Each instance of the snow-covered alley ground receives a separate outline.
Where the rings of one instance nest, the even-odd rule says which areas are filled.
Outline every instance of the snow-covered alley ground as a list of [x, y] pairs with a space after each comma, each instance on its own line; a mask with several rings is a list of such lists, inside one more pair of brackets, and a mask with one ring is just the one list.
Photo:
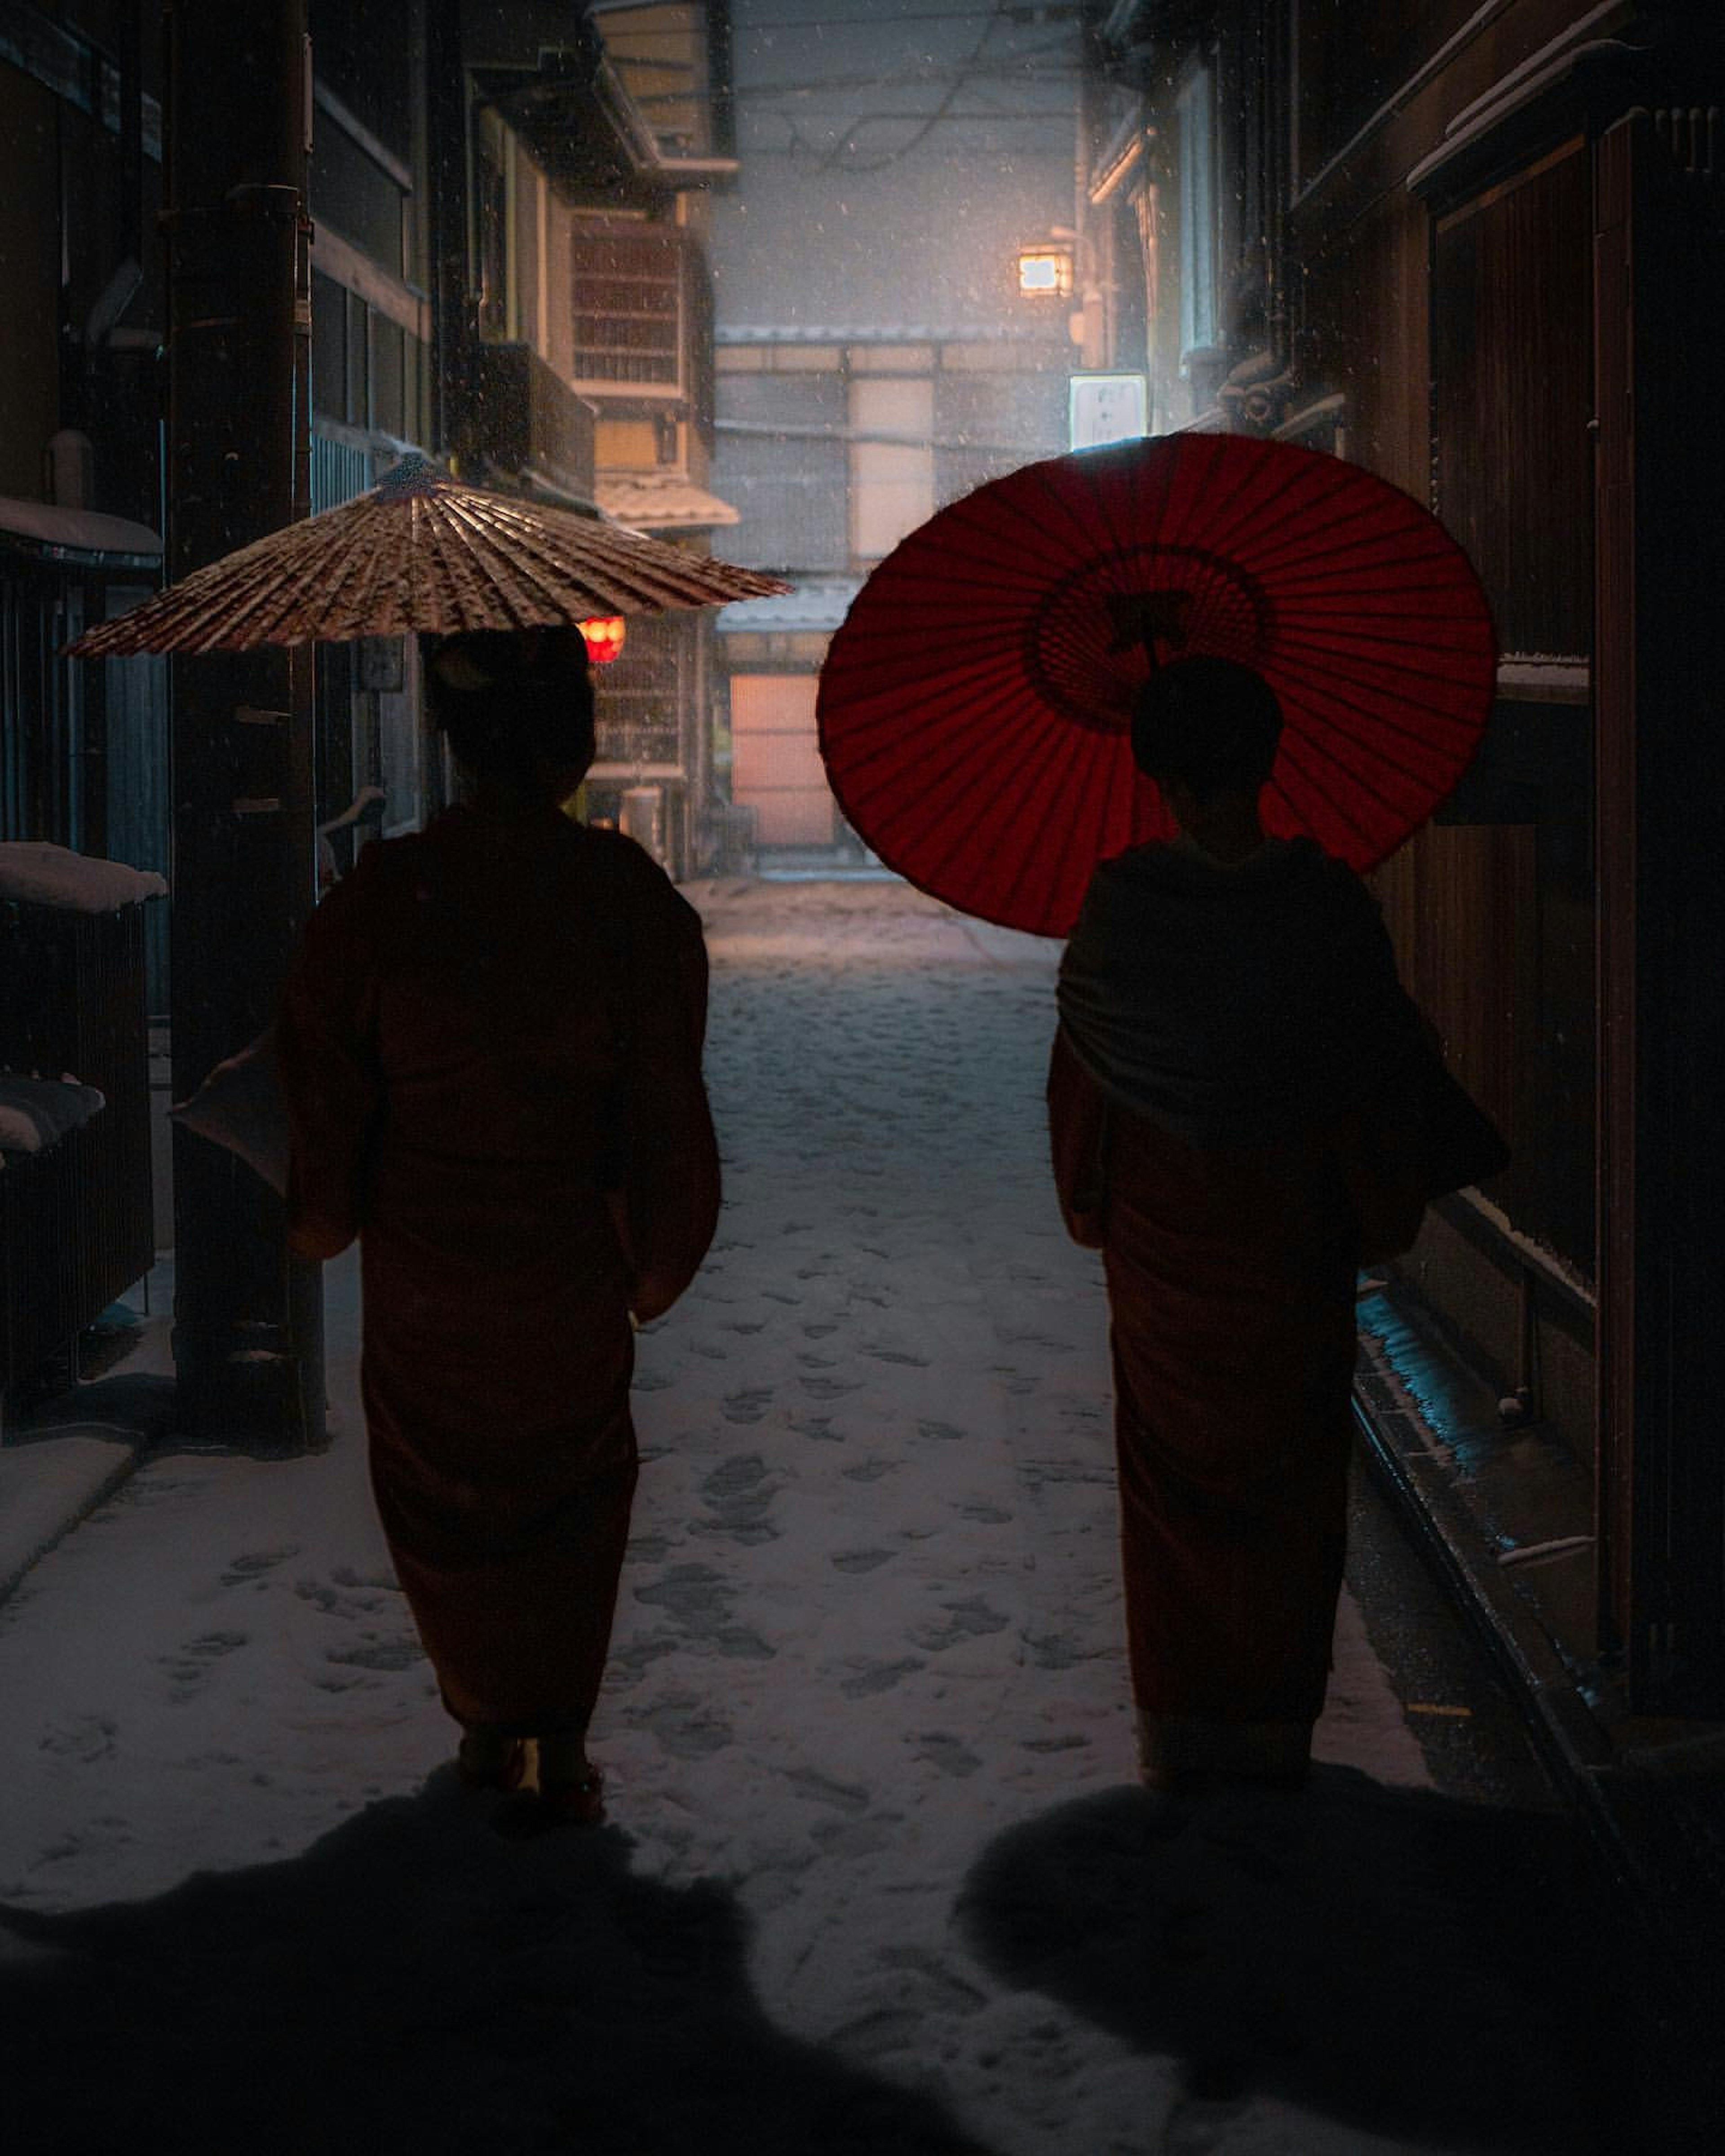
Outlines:
[[1620, 2148], [1598, 2072], [1618, 2042], [1590, 1972], [1563, 1817], [1501, 1810], [1438, 1790], [1350, 1598], [1314, 1789], [1297, 1799], [1239, 1793], [1175, 1807], [1131, 1787], [1100, 1267], [1062, 1237], [1045, 1168], [1040, 1090], [1050, 1028], [1053, 947], [968, 924], [900, 886], [722, 886], [703, 890], [716, 968], [709, 1070], [726, 1163], [728, 1201], [711, 1260], [683, 1305], [642, 1337], [637, 1385], [644, 1471], [595, 1749], [609, 1774], [612, 1825], [523, 1845], [499, 1840], [446, 1769], [450, 1739], [369, 1510], [356, 1394], [353, 1266], [331, 1269], [332, 1450], [287, 1464], [165, 1447], [0, 1609], [0, 1689], [10, 1738], [0, 1832], [0, 2128], [13, 2151], [618, 2151], [618, 2156], [1225, 2152]]

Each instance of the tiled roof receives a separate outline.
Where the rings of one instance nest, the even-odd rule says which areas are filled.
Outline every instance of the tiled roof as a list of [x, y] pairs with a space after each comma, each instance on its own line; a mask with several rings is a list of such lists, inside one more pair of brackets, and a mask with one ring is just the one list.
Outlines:
[[868, 344], [937, 343], [1060, 343], [1045, 329], [1000, 326], [916, 324], [908, 326], [790, 324], [774, 326], [730, 324], [719, 326], [714, 332], [717, 345], [751, 345], [768, 343]]
[[104, 555], [149, 562], [159, 560], [164, 550], [160, 535], [141, 524], [106, 514], [18, 498], [0, 497], [0, 542], [13, 542], [44, 559], [82, 563]]
[[715, 619], [721, 632], [780, 633], [832, 632], [840, 625], [861, 586], [860, 578], [813, 577], [802, 579], [789, 593], [721, 607]]
[[737, 524], [739, 514], [735, 507], [680, 475], [670, 474], [601, 474], [593, 489], [599, 506], [609, 517], [625, 526], [650, 531], [713, 528]]

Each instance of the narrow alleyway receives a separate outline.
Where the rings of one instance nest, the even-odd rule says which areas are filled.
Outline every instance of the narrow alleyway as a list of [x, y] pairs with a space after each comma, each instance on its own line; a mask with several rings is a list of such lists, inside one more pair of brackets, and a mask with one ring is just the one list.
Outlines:
[[1055, 947], [966, 922], [901, 886], [708, 886], [715, 978], [710, 1070], [729, 1193], [717, 1245], [688, 1298], [641, 1337], [636, 1399], [644, 1466], [610, 1673], [593, 1741], [612, 1787], [610, 1828], [516, 1845], [494, 1837], [444, 1766], [450, 1741], [368, 1511], [355, 1381], [354, 1266], [331, 1269], [332, 1450], [291, 1463], [163, 1448], [0, 1609], [0, 1686], [14, 1742], [0, 1835], [0, 2015], [12, 2041], [0, 2123], [18, 2150], [579, 2150], [638, 2156], [987, 2151], [1000, 2156], [1655, 2148], [1616, 2109], [1633, 2063], [1620, 2004], [1604, 1984], [1599, 1885], [1576, 1834], [1388, 1522], [1363, 1491], [1315, 1786], [1298, 1799], [1241, 1793], [1174, 1807], [1131, 1788], [1100, 1268], [1062, 1236], [1045, 1169], [1040, 1103]]

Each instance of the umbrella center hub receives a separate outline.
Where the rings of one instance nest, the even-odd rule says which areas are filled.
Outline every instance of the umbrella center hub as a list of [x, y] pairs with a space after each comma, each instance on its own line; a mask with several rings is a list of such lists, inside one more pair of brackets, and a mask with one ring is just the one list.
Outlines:
[[1112, 735], [1127, 728], [1135, 694], [1154, 665], [1198, 651], [1259, 665], [1271, 647], [1275, 611], [1261, 584], [1238, 564], [1201, 548], [1142, 544], [1099, 553], [1068, 572], [1045, 593], [1026, 625], [1024, 659], [1041, 696], [1074, 722]]

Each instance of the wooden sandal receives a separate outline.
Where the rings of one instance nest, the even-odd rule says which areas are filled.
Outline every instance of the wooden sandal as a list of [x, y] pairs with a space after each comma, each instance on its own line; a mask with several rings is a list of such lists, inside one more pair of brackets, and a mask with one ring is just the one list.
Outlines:
[[520, 1788], [527, 1767], [525, 1741], [512, 1739], [501, 1760], [496, 1758], [495, 1746], [480, 1739], [477, 1743], [470, 1733], [462, 1737], [455, 1763], [456, 1774], [465, 1789], [475, 1791], [496, 1790], [507, 1793]]
[[542, 1784], [536, 1790], [520, 1790], [498, 1807], [491, 1822], [494, 1830], [506, 1840], [530, 1840], [568, 1827], [594, 1827], [603, 1820], [603, 1777], [598, 1769], [589, 1765], [579, 1779]]
[[605, 1818], [603, 1774], [597, 1766], [588, 1763], [581, 1776], [570, 1779], [547, 1782], [542, 1779], [538, 1794], [540, 1804], [556, 1815], [559, 1823], [586, 1826], [598, 1824]]

